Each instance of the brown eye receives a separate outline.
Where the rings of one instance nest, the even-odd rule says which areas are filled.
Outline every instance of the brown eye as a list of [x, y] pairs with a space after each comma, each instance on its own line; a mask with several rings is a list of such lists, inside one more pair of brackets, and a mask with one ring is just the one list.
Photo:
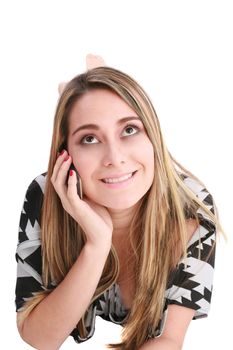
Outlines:
[[94, 144], [98, 143], [98, 140], [92, 135], [87, 135], [82, 138], [80, 143], [85, 144]]
[[124, 130], [124, 131], [126, 134], [126, 136], [137, 134], [139, 132], [139, 128], [138, 127], [133, 125], [128, 125], [130, 126], [126, 126]]

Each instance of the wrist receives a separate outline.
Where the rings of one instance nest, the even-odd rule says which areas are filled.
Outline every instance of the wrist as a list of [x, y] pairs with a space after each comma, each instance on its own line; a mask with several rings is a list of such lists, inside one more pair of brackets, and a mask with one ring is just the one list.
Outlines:
[[111, 247], [111, 242], [105, 242], [101, 244], [95, 244], [89, 241], [87, 241], [84, 247], [85, 251], [90, 252], [93, 256], [93, 254], [99, 257], [103, 256], [104, 257], [106, 258], [108, 255], [110, 251]]

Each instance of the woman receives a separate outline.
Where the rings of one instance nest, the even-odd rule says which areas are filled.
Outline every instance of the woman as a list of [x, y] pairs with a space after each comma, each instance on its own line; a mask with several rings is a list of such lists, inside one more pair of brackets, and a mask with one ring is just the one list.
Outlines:
[[64, 88], [59, 100], [55, 116], [49, 163], [47, 172], [37, 177], [28, 188], [20, 221], [19, 244], [17, 250], [18, 274], [16, 290], [17, 321], [20, 334], [25, 341], [38, 349], [58, 349], [70, 333], [78, 343], [88, 339], [94, 334], [95, 315], [123, 326], [121, 344], [108, 344], [108, 348], [136, 350], [159, 349], [181, 349], [186, 331], [191, 320], [207, 316], [211, 300], [216, 234], [220, 227], [212, 198], [203, 184], [172, 157], [165, 146], [155, 110], [144, 90], [129, 76], [115, 69], [103, 66], [92, 69], [72, 79]]

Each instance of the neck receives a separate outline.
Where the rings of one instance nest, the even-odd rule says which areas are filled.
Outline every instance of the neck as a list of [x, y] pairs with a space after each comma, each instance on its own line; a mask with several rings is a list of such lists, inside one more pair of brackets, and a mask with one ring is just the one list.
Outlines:
[[136, 206], [133, 206], [133, 207], [122, 210], [108, 209], [109, 212], [113, 223], [113, 241], [115, 240], [123, 239], [123, 237], [127, 236], [136, 208]]

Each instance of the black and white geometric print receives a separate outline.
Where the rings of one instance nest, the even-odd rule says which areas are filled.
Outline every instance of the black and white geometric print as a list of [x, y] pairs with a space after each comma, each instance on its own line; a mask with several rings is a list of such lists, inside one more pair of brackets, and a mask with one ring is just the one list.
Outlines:
[[41, 274], [42, 276], [41, 242], [40, 235], [40, 216], [45, 183], [45, 174], [42, 174], [33, 181], [28, 188], [21, 213], [19, 225], [18, 244], [16, 252], [17, 270], [16, 295], [16, 307], [18, 311], [21, 308], [26, 300], [32, 296], [33, 292], [37, 292], [44, 289], [42, 285]]
[[[216, 230], [213, 223], [200, 207], [197, 211], [200, 222], [200, 224], [190, 240], [188, 245], [187, 258], [180, 261], [176, 269], [169, 279], [164, 299], [164, 311], [159, 325], [157, 329], [151, 331], [147, 338], [157, 337], [161, 335], [163, 331], [167, 315], [169, 304], [175, 304], [194, 309], [195, 311], [194, 319], [208, 316], [212, 294], [215, 251]], [[44, 289], [42, 284], [41, 275], [42, 264], [41, 257], [40, 222], [40, 216], [46, 179], [46, 173], [38, 176], [30, 185], [26, 194], [20, 218], [18, 244], [16, 253], [17, 267], [16, 296], [16, 309], [18, 312], [27, 299], [34, 295], [33, 293]], [[119, 286], [116, 282], [107, 290], [89, 307], [85, 321], [88, 334], [85, 338], [81, 338], [76, 327], [71, 334], [77, 343], [84, 342], [93, 336], [95, 329], [95, 317], [99, 316], [106, 320], [123, 326], [126, 323], [129, 312], [124, 306]], [[212, 198], [205, 188], [196, 181], [187, 176], [183, 176], [183, 181], [210, 210], [214, 213], [214, 207]]]
[[[215, 226], [203, 210], [200, 207], [197, 212], [200, 224], [196, 231], [194, 233], [188, 244], [187, 258], [180, 261], [176, 271], [174, 271], [173, 279], [170, 283], [165, 296], [168, 300], [168, 304], [175, 304], [185, 306], [196, 310], [194, 317], [194, 319], [206, 317], [209, 311], [212, 292], [215, 255], [216, 229]], [[199, 184], [188, 176], [184, 181], [186, 184], [196, 195], [213, 213], [214, 211], [213, 199], [210, 194]]]

